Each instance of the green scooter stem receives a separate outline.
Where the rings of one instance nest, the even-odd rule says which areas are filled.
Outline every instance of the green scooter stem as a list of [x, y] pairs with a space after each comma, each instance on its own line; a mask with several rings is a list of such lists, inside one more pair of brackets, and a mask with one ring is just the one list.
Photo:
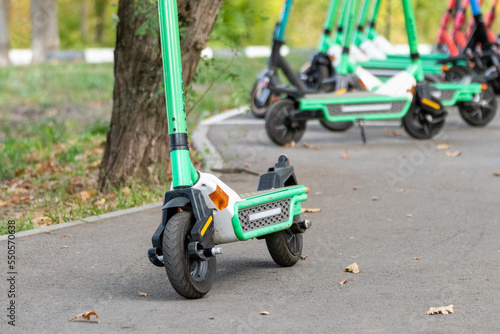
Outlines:
[[190, 160], [187, 135], [187, 127], [184, 96], [183, 89], [182, 68], [179, 33], [177, 22], [177, 2], [173, 0], [159, 0], [159, 13], [161, 44], [163, 60], [163, 65], [165, 85], [165, 94], [168, 124], [170, 141], [170, 154], [172, 169], [173, 188], [191, 186], [198, 180], [198, 174]]
[[322, 53], [323, 52], [327, 52], [332, 43], [330, 35], [331, 35], [331, 30], [333, 26], [336, 13], [340, 0], [331, 0], [329, 6], [326, 17], [324, 25], [324, 29], [323, 33], [320, 38], [318, 45], [318, 52]]
[[274, 37], [275, 39], [280, 41], [285, 42], [284, 38], [290, 12], [292, 7], [293, 1], [294, 0], [286, 0], [285, 5], [282, 10], [280, 17], [279, 22], [277, 26], [276, 34]]
[[370, 18], [368, 25], [367, 36], [368, 39], [373, 40], [376, 36], [377, 38], [378, 34], [376, 30], [376, 24], [378, 17], [381, 1], [382, 0], [375, 0], [375, 2]]
[[345, 25], [344, 26], [344, 21], [346, 14], [348, 10], [349, 0], [343, 0], [341, 12], [338, 18], [337, 23], [336, 35], [335, 36], [334, 44], [341, 45], [344, 33]]
[[345, 6], [343, 26], [345, 27], [345, 32], [343, 36], [342, 44], [343, 48], [340, 62], [337, 68], [337, 74], [343, 76], [348, 75], [350, 67], [349, 57], [350, 47], [354, 34], [355, 15], [358, 2], [358, 0], [350, 0], [345, 2]]
[[359, 16], [357, 28], [356, 29], [355, 40], [354, 42], [356, 46], [359, 46], [362, 42], [366, 40], [366, 35], [365, 37], [364, 31], [368, 14], [368, 12], [370, 8], [371, 1], [369, 0], [364, 0], [361, 11]]

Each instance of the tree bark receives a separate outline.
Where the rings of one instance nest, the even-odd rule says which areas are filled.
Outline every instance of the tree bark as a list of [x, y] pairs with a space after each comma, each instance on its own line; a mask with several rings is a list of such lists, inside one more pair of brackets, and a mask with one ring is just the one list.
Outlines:
[[[169, 143], [164, 92], [161, 88], [164, 81], [158, 31], [157, 36], [145, 35], [136, 35], [136, 31], [143, 24], [145, 17], [135, 13], [137, 4], [136, 0], [120, 0], [118, 10], [119, 22], [117, 28], [117, 35], [115, 53], [115, 83], [113, 97], [113, 108], [110, 129], [108, 133], [103, 160], [100, 167], [101, 171], [99, 184], [102, 190], [109, 184], [119, 186], [132, 178], [157, 182], [164, 182], [168, 179], [169, 151]], [[188, 86], [193, 78], [200, 59], [200, 54], [206, 43], [215, 22], [222, 0], [178, 0], [179, 18], [186, 34], [181, 42], [184, 85]], [[157, 10], [156, 5], [152, 10]]]
[[55, 50], [59, 49], [60, 40], [59, 38], [57, 9], [57, 0], [31, 0], [31, 4], [30, 8], [31, 16], [32, 44], [33, 57], [32, 62], [35, 63], [39, 63], [46, 60], [46, 51]]
[[9, 18], [8, 5], [5, 0], [0, 0], [0, 67], [9, 65], [10, 61], [9, 60], [9, 48], [10, 50], [8, 23]]

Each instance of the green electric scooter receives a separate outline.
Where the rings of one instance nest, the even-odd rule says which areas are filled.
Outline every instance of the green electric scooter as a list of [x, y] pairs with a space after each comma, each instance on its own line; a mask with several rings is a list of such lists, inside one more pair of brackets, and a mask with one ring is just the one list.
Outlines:
[[269, 252], [276, 263], [282, 266], [292, 266], [300, 259], [302, 248], [302, 233], [311, 226], [309, 220], [300, 220], [301, 203], [307, 199], [308, 188], [298, 185], [293, 169], [285, 155], [280, 156], [277, 164], [260, 177], [257, 192], [241, 196], [213, 175], [196, 171], [190, 160], [189, 154], [186, 118], [183, 90], [179, 32], [177, 13], [177, 2], [173, 0], [159, 0], [159, 14], [165, 85], [166, 102], [170, 144], [170, 155], [172, 167], [172, 190], [166, 193], [164, 198], [162, 220], [152, 238], [153, 247], [148, 250], [149, 260], [156, 266], [165, 267], [170, 283], [179, 294], [187, 298], [202, 298], [211, 288], [216, 274], [216, 256], [222, 253], [221, 248], [215, 245], [255, 238], [265, 239]]
[[344, 5], [345, 20], [344, 25], [346, 31], [343, 37], [342, 52], [340, 63], [337, 67], [336, 81], [337, 91], [332, 94], [308, 94], [299, 99], [286, 98], [272, 105], [266, 117], [266, 131], [271, 140], [280, 145], [285, 145], [291, 142], [300, 140], [305, 132], [307, 119], [321, 119], [331, 122], [356, 122], [361, 126], [363, 139], [365, 141], [363, 126], [365, 120], [402, 119], [404, 127], [411, 136], [418, 139], [430, 139], [439, 133], [443, 127], [447, 113], [444, 109], [436, 93], [424, 79], [422, 64], [417, 48], [418, 44], [414, 12], [411, 0], [402, 0], [408, 39], [412, 55], [412, 63], [406, 70], [401, 72], [371, 92], [350, 92], [345, 88], [350, 71], [349, 50], [353, 40], [357, 0], [349, 0]]

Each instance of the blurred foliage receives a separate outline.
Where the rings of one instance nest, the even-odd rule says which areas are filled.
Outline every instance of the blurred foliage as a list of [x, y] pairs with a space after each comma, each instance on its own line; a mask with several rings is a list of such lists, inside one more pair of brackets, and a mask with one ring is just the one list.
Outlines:
[[[220, 11], [210, 42], [211, 47], [237, 48], [248, 45], [270, 45], [273, 28], [279, 16], [283, 0], [256, 1], [252, 0], [225, 0]], [[83, 0], [76, 2], [68, 0], [58, 0], [59, 8], [59, 24], [62, 49], [81, 49], [87, 47], [113, 47], [115, 40], [115, 25], [118, 0]], [[288, 45], [295, 47], [314, 48], [318, 40], [330, 0], [319, 0], [312, 2], [308, 0], [295, 0], [286, 34]], [[424, 43], [433, 43], [441, 18], [447, 6], [447, 1], [413, 0], [416, 16], [420, 41]], [[386, 35], [390, 27], [390, 40], [395, 43], [406, 43], [406, 38], [402, 8], [402, 2], [398, 0], [387, 0], [382, 2], [379, 19], [377, 25], [379, 33]], [[30, 0], [11, 1], [12, 6], [10, 30], [12, 48], [29, 48], [31, 32], [29, 10]], [[149, 33], [156, 28], [157, 12], [151, 10], [155, 5], [156, 0], [137, 0], [140, 5], [137, 11], [150, 17], [138, 33]], [[94, 37], [98, 20], [96, 16], [96, 3], [107, 2], [104, 17], [104, 28], [102, 42], [96, 43]], [[88, 36], [86, 40], [82, 37], [80, 29], [82, 1], [88, 1]], [[489, 8], [491, 1], [486, 0], [482, 8]], [[500, 24], [497, 19], [494, 31], [500, 30]], [[392, 15], [388, 16], [389, 2]]]

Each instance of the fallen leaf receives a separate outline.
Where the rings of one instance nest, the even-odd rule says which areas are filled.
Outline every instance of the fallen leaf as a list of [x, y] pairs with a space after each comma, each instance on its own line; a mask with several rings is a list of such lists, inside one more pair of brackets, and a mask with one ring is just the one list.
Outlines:
[[353, 240], [355, 239], [355, 237], [351, 237], [348, 239]]
[[76, 316], [70, 319], [69, 321], [71, 321], [80, 317], [84, 318], [85, 320], [90, 321], [90, 317], [93, 315], [97, 318], [98, 322], [97, 322], [99, 325], [100, 321], [99, 316], [97, 315], [95, 311], [88, 311], [90, 312], [83, 313]]
[[493, 176], [498, 177], [500, 177], [500, 173], [493, 173]]
[[215, 318], [214, 317], [210, 317], [209, 320], [215, 320]]
[[373, 196], [372, 199], [372, 201], [378, 201], [379, 197], [377, 196]]
[[462, 152], [460, 151], [456, 151], [450, 152], [449, 151], [445, 152], [446, 156], [449, 157], [457, 157], [462, 155]]
[[349, 159], [350, 157], [350, 155], [347, 149], [346, 149], [342, 155], [341, 154], [341, 159]]
[[0, 207], [5, 206], [9, 204], [9, 202], [4, 201], [0, 199]]
[[260, 312], [260, 315], [269, 315], [271, 314], [267, 311], [264, 311]]
[[302, 208], [302, 213], [314, 213], [321, 212], [321, 209], [319, 208]]
[[45, 231], [44, 234], [51, 234], [51, 231]]
[[405, 217], [409, 217], [408, 218], [413, 216], [411, 215], [413, 214], [409, 213], [405, 215], [407, 216]]
[[346, 279], [342, 280], [344, 281], [339, 282], [340, 285], [344, 285], [344, 284], [348, 283], [348, 280]]
[[426, 312], [425, 315], [444, 314], [454, 314], [454, 305], [448, 305], [450, 306], [440, 307], [430, 307], [429, 311]]
[[308, 144], [309, 143], [305, 142], [302, 145], [302, 147], [310, 149], [319, 150], [320, 150], [320, 148], [316, 146]]
[[356, 184], [353, 188], [354, 191], [358, 190], [358, 186]]
[[33, 224], [38, 226], [39, 227], [44, 227], [52, 224], [53, 223], [54, 223], [52, 219], [43, 215], [44, 214], [37, 214], [32, 218], [32, 222]]
[[66, 238], [70, 238], [73, 237], [69, 234], [66, 234], [62, 236]]
[[284, 147], [288, 148], [292, 148], [295, 147], [296, 143], [296, 142], [292, 140], [292, 141], [284, 145]]
[[59, 248], [63, 249], [68, 248], [68, 246], [66, 245], [64, 245]]
[[149, 296], [149, 294], [147, 293], [143, 293], [145, 292], [138, 291], [141, 296]]
[[245, 166], [247, 168], [251, 166], [251, 165], [249, 162], [245, 163], [244, 167]]
[[447, 144], [440, 144], [436, 146], [437, 151], [438, 150], [441, 150], [448, 149], [450, 146]]
[[350, 265], [345, 268], [345, 272], [350, 272], [354, 274], [358, 274], [360, 272], [359, 270], [359, 266], [355, 263], [354, 263]]
[[86, 200], [91, 198], [95, 195], [96, 191], [94, 190], [85, 190], [87, 191], [82, 191], [79, 193], [80, 197], [83, 201], [87, 201]]
[[301, 256], [300, 258], [301, 260], [305, 260], [309, 257], [307, 256]]
[[412, 258], [415, 260], [420, 260], [420, 258], [416, 257]]
[[126, 196], [130, 195], [131, 191], [129, 187], [124, 187], [122, 188], [121, 189], [122, 193], [125, 197]]
[[11, 197], [10, 201], [12, 204], [16, 204], [16, 205], [20, 203], [20, 199], [18, 195], [19, 194], [15, 194]]
[[386, 129], [384, 132], [389, 135], [392, 136], [402, 136], [403, 134], [403, 130], [392, 130]]
[[396, 189], [396, 192], [405, 192], [405, 189], [401, 188]]

